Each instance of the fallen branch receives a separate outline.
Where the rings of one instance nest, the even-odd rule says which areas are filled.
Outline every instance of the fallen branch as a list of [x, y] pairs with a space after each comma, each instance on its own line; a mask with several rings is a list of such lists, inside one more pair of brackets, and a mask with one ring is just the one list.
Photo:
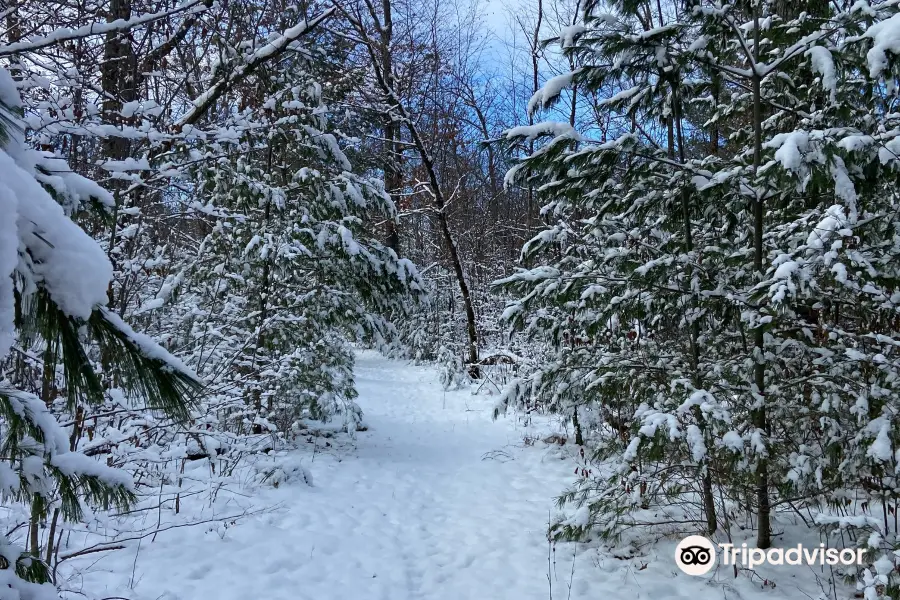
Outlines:
[[68, 559], [90, 554], [95, 553], [108, 551], [122, 549], [126, 547], [123, 543], [118, 545], [111, 545], [103, 547], [94, 547], [77, 551], [63, 555], [58, 559], [58, 563]]

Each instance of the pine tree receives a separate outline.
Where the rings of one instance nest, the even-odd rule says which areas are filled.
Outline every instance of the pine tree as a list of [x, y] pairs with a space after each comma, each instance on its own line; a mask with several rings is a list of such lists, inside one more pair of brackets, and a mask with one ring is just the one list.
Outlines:
[[[498, 282], [521, 298], [506, 311], [515, 324], [552, 343], [556, 353], [545, 368], [510, 387], [506, 402], [536, 398], [549, 407], [578, 416], [590, 434], [588, 461], [595, 472], [562, 498], [584, 507], [554, 529], [560, 537], [616, 536], [647, 521], [646, 507], [666, 504], [667, 515], [687, 529], [717, 530], [734, 507], [749, 509], [756, 518], [758, 546], [770, 545], [773, 511], [802, 504], [826, 514], [835, 507], [865, 511], [870, 502], [893, 503], [897, 326], [896, 215], [896, 48], [890, 41], [900, 25], [894, 4], [810, 5], [805, 13], [778, 2], [691, 3], [656, 13], [631, 2], [589, 6], [583, 24], [564, 41], [580, 66], [567, 80], [601, 97], [595, 109], [620, 128], [601, 141], [548, 122], [507, 132], [513, 141], [549, 135], [549, 140], [509, 175], [540, 190], [553, 225], [528, 243], [523, 255], [539, 264]], [[536, 105], [559, 94], [559, 81], [536, 97]], [[865, 505], [849, 502], [848, 489], [869, 497]]]
[[402, 312], [406, 299], [416, 299], [421, 286], [415, 266], [378, 241], [372, 223], [394, 216], [395, 207], [378, 179], [363, 173], [349, 158], [359, 152], [360, 142], [342, 130], [356, 127], [359, 115], [331, 107], [347, 100], [349, 75], [340, 72], [341, 57], [314, 48], [281, 61], [237, 91], [243, 107], [218, 126], [219, 131], [237, 132], [195, 146], [193, 140], [185, 145], [186, 160], [203, 153], [221, 158], [190, 168], [191, 181], [204, 203], [192, 209], [208, 218], [201, 228], [203, 240], [175, 272], [168, 285], [181, 296], [172, 309], [187, 317], [175, 319], [188, 328], [175, 339], [185, 339], [197, 370], [215, 376], [222, 397], [215, 401], [230, 430], [241, 433], [288, 432], [307, 418], [327, 420], [339, 416], [350, 433], [360, 426], [361, 412], [355, 402], [350, 341], [384, 344], [396, 335], [387, 315]]
[[[74, 451], [78, 433], [65, 431], [56, 420], [56, 371], [62, 371], [62, 409], [71, 416], [88, 405], [100, 403], [113, 377], [124, 390], [147, 401], [149, 406], [181, 420], [187, 416], [191, 398], [202, 385], [188, 369], [148, 338], [136, 332], [105, 307], [112, 270], [101, 248], [70, 220], [54, 197], [98, 200], [106, 193], [95, 184], [72, 173], [61, 161], [52, 160], [53, 171], [44, 168], [51, 159], [25, 146], [17, 88], [8, 72], [0, 68], [0, 206], [4, 215], [0, 240], [0, 450], [0, 493], [6, 501], [26, 506], [30, 516], [27, 550], [12, 545], [5, 536], [0, 540], [0, 587], [23, 599], [55, 597], [54, 589], [41, 585], [52, 580], [48, 566], [54, 549], [53, 531], [58, 519], [78, 520], [85, 506], [127, 508], [135, 497], [130, 476]], [[35, 375], [28, 366], [31, 348], [41, 348], [42, 371]], [[94, 366], [99, 355], [115, 357], [101, 375]], [[50, 535], [41, 543], [39, 529], [53, 514]], [[52, 177], [52, 185], [41, 187]]]

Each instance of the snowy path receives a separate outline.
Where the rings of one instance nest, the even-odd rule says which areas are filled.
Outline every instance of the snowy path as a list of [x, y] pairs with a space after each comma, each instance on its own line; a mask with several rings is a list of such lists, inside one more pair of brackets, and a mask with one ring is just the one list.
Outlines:
[[[290, 581], [288, 597], [386, 599], [526, 598], [546, 587], [546, 543], [535, 546], [535, 539], [541, 540], [551, 495], [539, 473], [517, 469], [509, 462], [501, 472], [496, 461], [482, 460], [483, 453], [522, 441], [522, 434], [489, 419], [490, 400], [465, 393], [443, 394], [432, 371], [406, 366], [370, 356], [359, 362], [356, 373], [360, 399], [370, 431], [360, 436], [357, 456], [318, 478], [316, 485], [271, 533], [295, 551], [275, 566], [278, 577]], [[530, 564], [510, 565], [527, 548], [534, 550]], [[240, 576], [234, 578], [234, 588], [248, 587]], [[240, 591], [234, 598], [248, 597]]]
[[[125, 595], [113, 580], [131, 576], [133, 553], [123, 552], [106, 564], [109, 571], [127, 567], [128, 574], [103, 578], [108, 592], [135, 598], [248, 600], [256, 597], [271, 600], [434, 600], [547, 598], [547, 543], [544, 537], [549, 509], [568, 478], [570, 464], [547, 456], [542, 448], [522, 449], [525, 432], [511, 419], [491, 420], [492, 397], [470, 395], [470, 391], [443, 392], [433, 369], [408, 365], [366, 353], [357, 360], [356, 377], [368, 431], [359, 433], [356, 450], [338, 462], [339, 453], [308, 455], [304, 462], [313, 474], [314, 487], [294, 484], [263, 492], [262, 502], [282, 505], [277, 511], [240, 522], [221, 537], [200, 528], [163, 536], [142, 550], [135, 567], [134, 586]], [[486, 452], [505, 450], [513, 461], [482, 459]]]
[[[545, 536], [548, 513], [555, 510], [553, 500], [570, 482], [572, 463], [540, 442], [528, 448], [522, 443], [527, 432], [512, 418], [491, 421], [492, 398], [464, 391], [444, 393], [432, 368], [412, 366], [366, 353], [359, 357], [356, 370], [359, 398], [370, 431], [359, 433], [356, 451], [297, 452], [313, 475], [313, 488], [299, 482], [256, 491], [246, 502], [255, 507], [278, 505], [278, 509], [244, 519], [224, 530], [220, 525], [173, 530], [138, 548], [111, 553], [81, 565], [83, 572], [69, 582], [99, 598], [116, 596], [137, 600], [542, 600], [552, 597], [548, 588], [548, 546]], [[560, 545], [551, 558], [553, 598], [560, 600], [599, 598], [614, 600], [704, 599], [779, 598], [783, 596], [760, 591], [746, 578], [735, 588], [726, 576], [718, 584], [678, 574], [673, 561], [674, 543], [659, 550], [648, 547], [649, 555], [622, 560], [580, 545], [575, 570], [572, 574], [572, 544]], [[508, 461], [484, 459], [486, 452], [505, 451]]]

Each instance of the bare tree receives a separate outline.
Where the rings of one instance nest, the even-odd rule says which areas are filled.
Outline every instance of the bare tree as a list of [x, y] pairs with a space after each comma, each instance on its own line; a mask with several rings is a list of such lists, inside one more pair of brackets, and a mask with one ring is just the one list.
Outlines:
[[[426, 177], [423, 188], [430, 198], [434, 208], [439, 232], [456, 278], [466, 314], [467, 332], [467, 359], [470, 375], [479, 377], [479, 358], [478, 336], [474, 306], [466, 274], [454, 235], [451, 230], [447, 212], [448, 204], [453, 196], [447, 194], [439, 176], [435, 158], [425, 133], [421, 130], [418, 118], [412, 114], [403, 99], [403, 91], [399, 88], [391, 53], [391, 46], [394, 18], [390, 0], [383, 0], [380, 8], [371, 0], [344, 2], [336, 0], [334, 5], [351, 25], [369, 60], [372, 74], [390, 123], [385, 143], [396, 149], [389, 154], [396, 156], [397, 143], [395, 126], [400, 125], [406, 129], [410, 137], [410, 141]], [[394, 187], [398, 187], [396, 167], [392, 164], [386, 177]]]

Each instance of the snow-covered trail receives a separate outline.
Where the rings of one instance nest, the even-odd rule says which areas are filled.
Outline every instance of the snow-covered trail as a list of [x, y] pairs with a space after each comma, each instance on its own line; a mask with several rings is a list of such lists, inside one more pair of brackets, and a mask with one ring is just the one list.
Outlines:
[[[611, 600], [775, 600], [797, 597], [798, 572], [771, 571], [780, 583], [777, 593], [747, 577], [734, 581], [725, 568], [711, 579], [684, 576], [674, 567], [674, 540], [615, 557], [610, 552], [582, 545], [562, 544], [548, 556], [547, 519], [555, 510], [554, 499], [572, 480], [573, 461], [563, 459], [574, 446], [525, 445], [525, 436], [539, 436], [550, 428], [547, 421], [525, 428], [513, 417], [491, 420], [493, 398], [468, 391], [443, 392], [434, 369], [386, 359], [371, 352], [358, 356], [356, 378], [368, 431], [359, 433], [355, 448], [300, 449], [288, 460], [299, 460], [313, 473], [313, 487], [297, 481], [274, 488], [250, 487], [251, 495], [216, 503], [217, 518], [246, 508], [266, 510], [223, 527], [220, 522], [165, 531], [154, 541], [114, 552], [86, 556], [67, 577], [68, 589], [88, 592], [88, 597], [139, 600], [564, 600], [607, 598]], [[185, 505], [184, 511], [208, 518], [212, 509]]]
[[[491, 420], [492, 397], [472, 395], [469, 391], [443, 392], [433, 369], [413, 366], [365, 352], [358, 357], [356, 378], [368, 431], [359, 433], [355, 452], [306, 453], [304, 463], [313, 474], [313, 488], [297, 483], [264, 492], [255, 504], [280, 504], [277, 510], [239, 522], [221, 535], [196, 528], [162, 536], [142, 550], [135, 565], [134, 585], [127, 596], [156, 599], [283, 600], [428, 600], [477, 598], [523, 600], [548, 597], [548, 546], [545, 536], [548, 514], [569, 476], [570, 463], [549, 456], [544, 449], [524, 447], [525, 432], [514, 418]], [[558, 564], [560, 585], [569, 580], [568, 562]], [[508, 453], [497, 460], [484, 456], [497, 450]], [[121, 556], [114, 562], [132, 568], [129, 557]], [[107, 586], [108, 592], [122, 595], [120, 586]], [[588, 590], [575, 590], [571, 597], [579, 597]]]
[[[316, 479], [321, 482], [296, 505], [273, 533], [295, 549], [296, 556], [281, 563], [277, 575], [293, 583], [290, 597], [311, 598], [408, 599], [513, 598], [546, 597], [546, 542], [542, 543], [552, 492], [546, 487], [546, 474], [484, 458], [485, 453], [522, 442], [522, 432], [490, 419], [490, 400], [465, 393], [443, 393], [432, 370], [408, 366], [365, 354], [355, 369], [361, 404], [370, 430], [359, 437], [357, 456]], [[528, 550], [529, 561], [522, 564], [522, 552]]]

